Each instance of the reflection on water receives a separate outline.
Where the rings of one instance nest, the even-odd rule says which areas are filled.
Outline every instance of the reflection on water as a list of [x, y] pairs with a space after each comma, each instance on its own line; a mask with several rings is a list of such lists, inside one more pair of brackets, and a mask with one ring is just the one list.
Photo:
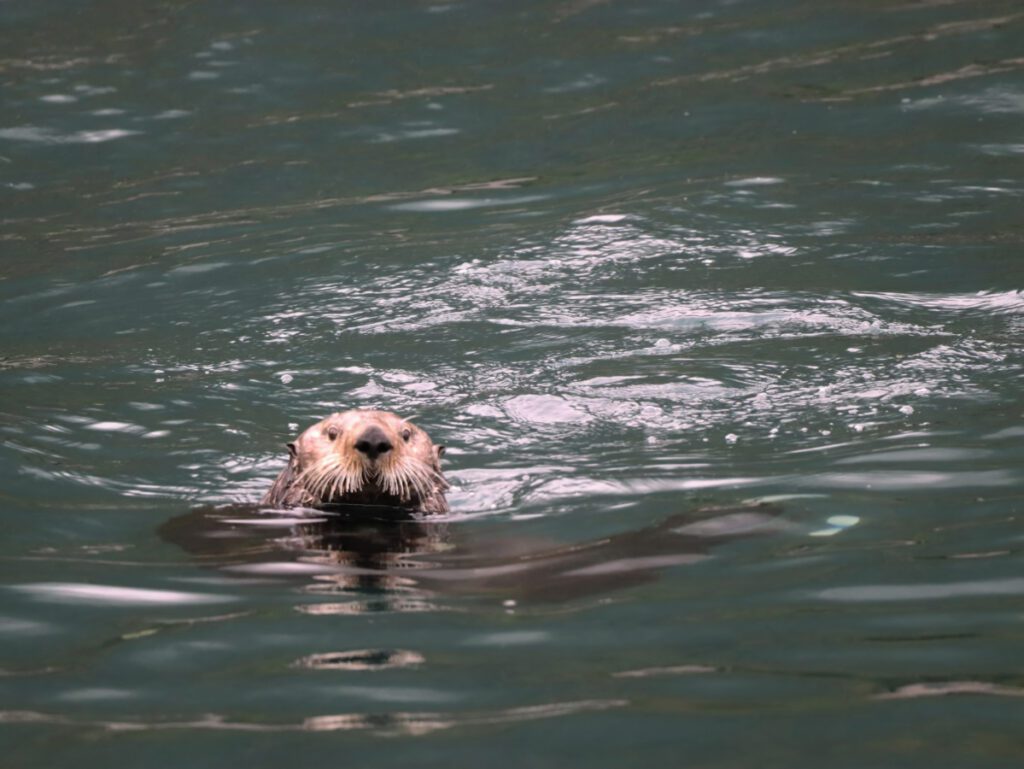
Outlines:
[[[763, 504], [735, 509], [711, 509], [673, 516], [651, 527], [588, 541], [559, 544], [519, 538], [512, 532], [493, 534], [482, 540], [470, 524], [426, 519], [388, 520], [388, 509], [343, 507], [334, 512], [312, 514], [306, 520], [263, 513], [256, 509], [199, 509], [163, 524], [160, 536], [188, 551], [205, 565], [218, 567], [234, 574], [312, 579], [303, 589], [307, 594], [334, 598], [374, 595], [376, 608], [401, 612], [410, 602], [415, 611], [426, 600], [436, 609], [446, 595], [498, 596], [508, 608], [539, 602], [564, 602], [604, 594], [645, 583], [663, 568], [698, 563], [708, 557], [710, 548], [740, 538], [782, 531], [787, 527], [775, 506]], [[326, 602], [298, 607], [312, 614], [353, 613], [347, 603]], [[270, 527], [278, 529], [279, 537], [267, 534]], [[20, 589], [41, 591], [41, 586], [25, 586]]]
[[309, 655], [293, 663], [299, 667], [333, 670], [380, 670], [393, 667], [404, 667], [422, 664], [425, 660], [423, 656], [413, 651], [401, 650], [360, 650], [355, 651]]
[[[802, 766], [999, 767], [1020, 765], [1020, 527], [1024, 468], [1021, 120], [1024, 108], [1023, 12], [1008, 0], [845, 3], [528, 1], [514, 4], [202, 3], [197, 2], [4, 3], [0, 129], [0, 454], [0, 718], [5, 766], [85, 769], [133, 761], [148, 767], [321, 764], [486, 766], [678, 766]], [[252, 509], [281, 466], [282, 445], [302, 425], [359, 405], [413, 416], [449, 447], [450, 518], [387, 522]], [[769, 501], [783, 513], [750, 511], [750, 499]]]
[[169, 604], [178, 606], [182, 605], [216, 603], [234, 600], [229, 596], [161, 590], [154, 590], [98, 585], [59, 583], [35, 583], [18, 585], [14, 589], [33, 595], [41, 600], [59, 602], [90, 603], [100, 605], [128, 605]]

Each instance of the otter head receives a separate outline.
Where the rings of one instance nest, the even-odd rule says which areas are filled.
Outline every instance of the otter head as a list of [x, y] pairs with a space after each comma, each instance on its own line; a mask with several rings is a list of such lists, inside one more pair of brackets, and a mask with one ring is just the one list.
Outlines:
[[439, 468], [444, 447], [434, 445], [422, 429], [393, 413], [373, 410], [351, 410], [334, 414], [305, 430], [293, 443], [289, 443], [290, 465], [294, 480], [304, 491], [302, 504], [313, 506], [333, 504], [375, 504], [417, 509], [448, 488]]

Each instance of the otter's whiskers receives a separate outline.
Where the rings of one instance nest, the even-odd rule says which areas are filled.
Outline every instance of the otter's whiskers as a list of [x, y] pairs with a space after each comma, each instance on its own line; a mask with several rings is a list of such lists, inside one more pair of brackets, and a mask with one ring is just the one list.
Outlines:
[[384, 493], [397, 497], [404, 502], [425, 498], [432, 493], [435, 481], [436, 473], [421, 463], [405, 457], [386, 460], [379, 468], [376, 479]]
[[300, 480], [313, 498], [320, 501], [328, 501], [341, 495], [358, 492], [362, 489], [367, 479], [367, 473], [360, 463], [351, 461], [345, 462], [336, 454], [328, 454], [300, 474]]

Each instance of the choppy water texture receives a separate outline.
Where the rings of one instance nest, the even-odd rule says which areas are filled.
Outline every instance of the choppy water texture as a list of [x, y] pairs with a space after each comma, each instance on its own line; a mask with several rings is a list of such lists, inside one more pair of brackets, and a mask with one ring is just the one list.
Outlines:
[[[1, 428], [0, 742], [5, 767], [443, 766], [620, 767], [1015, 767], [1024, 764], [1022, 335], [1024, 331], [1024, 11], [1013, 1], [338, 3], [41, 2], [0, 9]], [[298, 522], [248, 509], [283, 465], [283, 441], [332, 410], [363, 406], [400, 411], [447, 445], [453, 515], [436, 523]]]

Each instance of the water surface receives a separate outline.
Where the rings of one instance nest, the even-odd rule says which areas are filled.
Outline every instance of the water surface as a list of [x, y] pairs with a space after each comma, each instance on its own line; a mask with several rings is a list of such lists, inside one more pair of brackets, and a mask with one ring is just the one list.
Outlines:
[[[107, 2], [6, 4], [2, 12], [0, 371], [0, 568], [0, 738], [10, 767], [309, 765], [401, 766], [1012, 767], [1022, 763], [1022, 438], [1024, 13], [1012, 2], [626, 2], [201, 4]], [[351, 407], [387, 408], [413, 418], [446, 446], [452, 517], [405, 527], [352, 521], [325, 536], [249, 509], [284, 463], [283, 443], [328, 412]]]

